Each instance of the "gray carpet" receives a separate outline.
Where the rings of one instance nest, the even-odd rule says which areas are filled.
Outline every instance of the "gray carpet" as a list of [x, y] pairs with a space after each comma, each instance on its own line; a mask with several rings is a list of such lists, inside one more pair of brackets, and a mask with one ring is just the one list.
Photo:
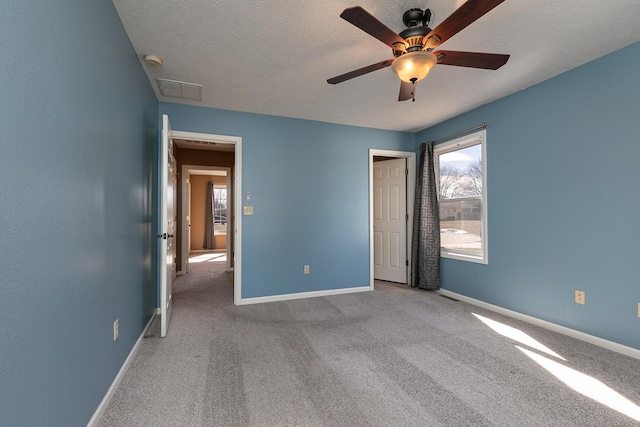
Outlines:
[[545, 354], [497, 333], [480, 321], [472, 312], [519, 329], [563, 357], [566, 361], [546, 356], [600, 381], [635, 404], [640, 404], [640, 361], [460, 302], [452, 301], [435, 293], [379, 282], [373, 292], [237, 307], [232, 305], [232, 275], [224, 271], [225, 263], [192, 264], [191, 273], [175, 280], [174, 311], [168, 337], [160, 340], [154, 333], [144, 339], [140, 350], [100, 422], [100, 426], [561, 426], [632, 426], [640, 423], [572, 390], [514, 346]]

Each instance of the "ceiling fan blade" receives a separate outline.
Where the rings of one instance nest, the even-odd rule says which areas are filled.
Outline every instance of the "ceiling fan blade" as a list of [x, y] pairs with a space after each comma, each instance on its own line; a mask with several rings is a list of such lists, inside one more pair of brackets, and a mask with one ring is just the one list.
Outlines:
[[428, 34], [424, 38], [423, 44], [428, 48], [433, 48], [439, 45], [481, 17], [506, 0], [468, 0], [447, 18]]
[[393, 43], [405, 43], [405, 40], [392, 30], [373, 16], [360, 6], [356, 6], [344, 10], [340, 16], [342, 18], [374, 37], [391, 47], [393, 47]]
[[496, 70], [504, 65], [509, 59], [510, 55], [500, 54], [451, 51], [439, 51], [433, 52], [436, 56], [439, 64], [457, 66], [486, 69]]
[[335, 77], [328, 79], [327, 83], [331, 84], [335, 84], [340, 83], [353, 78], [390, 66], [393, 63], [394, 59], [390, 59], [373, 64]]
[[399, 94], [398, 101], [404, 101], [415, 98], [415, 91], [416, 85], [414, 84], [401, 81], [400, 91]]

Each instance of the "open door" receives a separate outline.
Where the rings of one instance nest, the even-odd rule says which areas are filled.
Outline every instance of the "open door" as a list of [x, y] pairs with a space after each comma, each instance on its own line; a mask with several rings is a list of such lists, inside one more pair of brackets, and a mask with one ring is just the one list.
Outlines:
[[175, 246], [174, 242], [175, 228], [175, 199], [176, 163], [173, 154], [173, 145], [171, 139], [171, 133], [168, 116], [163, 114], [163, 125], [160, 151], [161, 161], [160, 174], [161, 180], [160, 184], [161, 204], [160, 216], [161, 232], [158, 236], [160, 243], [160, 296], [161, 338], [166, 336], [172, 312], [172, 283], [175, 276]]
[[183, 258], [184, 260], [184, 271], [186, 275], [189, 271], [189, 254], [191, 246], [191, 229], [190, 231], [191, 223], [191, 189], [190, 180], [188, 177], [186, 180], [186, 190], [184, 196], [186, 199], [186, 203], [182, 206], [186, 206], [185, 229], [185, 237], [184, 239], [185, 243], [183, 251], [185, 255]]

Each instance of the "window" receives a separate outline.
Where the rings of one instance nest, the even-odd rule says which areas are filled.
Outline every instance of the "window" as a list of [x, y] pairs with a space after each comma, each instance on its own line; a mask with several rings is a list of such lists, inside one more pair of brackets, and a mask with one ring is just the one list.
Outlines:
[[440, 221], [441, 251], [442, 257], [487, 264], [487, 221], [486, 198], [486, 132], [483, 130], [434, 147]]
[[218, 235], [221, 234], [226, 234], [227, 230], [227, 191], [226, 186], [222, 186], [214, 185], [214, 234]]

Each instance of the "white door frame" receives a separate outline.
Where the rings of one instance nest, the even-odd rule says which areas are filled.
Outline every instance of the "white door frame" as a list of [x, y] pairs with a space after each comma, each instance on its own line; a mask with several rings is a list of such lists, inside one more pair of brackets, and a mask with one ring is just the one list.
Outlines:
[[[172, 130], [172, 136], [176, 139], [182, 139], [207, 142], [213, 142], [223, 144], [232, 144], [235, 146], [234, 179], [234, 229], [230, 232], [235, 232], [234, 245], [234, 305], [240, 304], [241, 298], [242, 244], [242, 141], [242, 137], [223, 135], [209, 134]], [[197, 166], [198, 169], [203, 169], [203, 166]]]
[[[231, 188], [231, 168], [227, 167], [208, 166], [188, 165], [182, 165], [181, 174], [182, 202], [182, 215], [181, 219], [182, 223], [182, 250], [180, 256], [182, 261], [180, 274], [184, 274], [188, 259], [189, 248], [187, 248], [188, 238], [190, 231], [187, 225], [186, 217], [190, 210], [190, 198], [185, 197], [187, 190], [187, 179], [191, 174], [192, 171], [222, 171], [226, 172], [226, 182], [227, 188]], [[227, 256], [227, 271], [233, 271], [231, 264], [231, 246], [227, 240], [226, 250]], [[188, 222], [192, 222], [190, 218]], [[230, 229], [228, 233], [232, 232]]]
[[376, 149], [369, 149], [369, 224], [370, 236], [369, 240], [370, 254], [370, 288], [374, 290], [374, 231], [373, 227], [374, 223], [373, 212], [374, 214], [373, 197], [373, 164], [374, 156], [378, 156], [394, 158], [406, 158], [408, 171], [407, 178], [407, 212], [408, 216], [407, 225], [407, 256], [409, 263], [407, 267], [407, 283], [411, 284], [411, 271], [412, 273], [411, 258], [412, 228], [415, 192], [416, 160], [416, 153], [403, 151]]

